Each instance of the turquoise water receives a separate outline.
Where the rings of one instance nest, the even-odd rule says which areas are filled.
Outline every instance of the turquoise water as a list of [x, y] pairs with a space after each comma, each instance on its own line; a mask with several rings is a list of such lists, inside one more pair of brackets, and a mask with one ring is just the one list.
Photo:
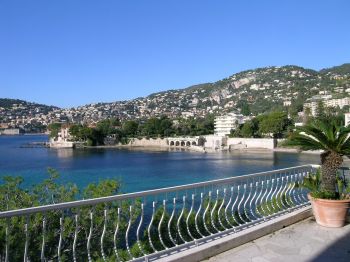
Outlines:
[[27, 148], [23, 146], [29, 143], [47, 141], [47, 136], [41, 135], [25, 136], [0, 136], [0, 177], [6, 175], [21, 176], [25, 179], [24, 188], [37, 183], [47, 178], [47, 168], [51, 167], [60, 172], [60, 182], [64, 183], [71, 182], [76, 183], [79, 187], [83, 187], [90, 183], [109, 178], [119, 179], [122, 183], [122, 192], [131, 192], [203, 181], [241, 175], [311, 163], [315, 164], [319, 163], [319, 156], [315, 155], [277, 152], [241, 152], [203, 153], [183, 151], [149, 151], [118, 149], [74, 149]]

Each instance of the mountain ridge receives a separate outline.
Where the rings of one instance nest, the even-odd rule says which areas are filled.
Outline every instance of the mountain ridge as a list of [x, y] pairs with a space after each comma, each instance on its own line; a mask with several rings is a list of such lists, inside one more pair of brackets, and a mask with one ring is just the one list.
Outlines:
[[181, 116], [186, 117], [202, 117], [209, 113], [218, 114], [233, 111], [240, 111], [247, 115], [251, 114], [255, 115], [274, 110], [288, 110], [294, 114], [302, 110], [303, 103], [309, 98], [315, 95], [328, 93], [336, 97], [342, 97], [349, 96], [350, 90], [350, 62], [341, 65], [317, 70], [310, 69], [295, 65], [261, 67], [242, 71], [212, 83], [203, 83], [180, 89], [174, 89], [153, 93], [147, 96], [122, 101], [93, 103], [71, 108], [60, 108], [49, 106], [49, 112], [59, 115], [58, 120], [77, 122], [92, 122], [111, 117], [117, 117], [121, 119], [140, 119], [165, 115], [173, 118]]

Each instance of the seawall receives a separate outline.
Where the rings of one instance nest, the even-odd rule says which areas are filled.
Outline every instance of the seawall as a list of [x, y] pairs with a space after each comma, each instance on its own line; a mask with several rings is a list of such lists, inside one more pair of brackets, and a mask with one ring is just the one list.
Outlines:
[[148, 139], [144, 138], [140, 139], [136, 138], [132, 138], [128, 144], [127, 145], [127, 146], [140, 147], [168, 147], [168, 142], [166, 138], [150, 138]]
[[260, 148], [267, 149], [274, 149], [277, 145], [277, 140], [272, 138], [228, 138], [227, 141], [227, 145], [230, 150], [239, 149]]

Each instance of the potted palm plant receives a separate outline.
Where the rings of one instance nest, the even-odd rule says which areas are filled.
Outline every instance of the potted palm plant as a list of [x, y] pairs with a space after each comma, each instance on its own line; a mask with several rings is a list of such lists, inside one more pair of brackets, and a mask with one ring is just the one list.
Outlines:
[[313, 184], [313, 187], [308, 196], [312, 205], [314, 215], [318, 224], [329, 227], [341, 227], [345, 225], [346, 219], [350, 205], [350, 200], [349, 187], [346, 187], [346, 180], [337, 177], [337, 173], [343, 162], [343, 156], [350, 156], [350, 126], [345, 127], [340, 123], [334, 120], [325, 119], [321, 120], [315, 120], [304, 126], [298, 128], [289, 138], [289, 145], [297, 146], [302, 150], [323, 150], [320, 156], [321, 164], [320, 173], [306, 178], [305, 184]]

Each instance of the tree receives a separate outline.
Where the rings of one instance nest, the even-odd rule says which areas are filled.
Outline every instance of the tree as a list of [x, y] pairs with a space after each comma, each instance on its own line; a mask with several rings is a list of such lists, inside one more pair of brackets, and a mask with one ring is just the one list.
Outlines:
[[310, 107], [306, 107], [304, 111], [304, 117], [303, 122], [306, 123], [309, 121], [312, 116], [311, 109]]
[[[49, 177], [40, 183], [28, 188], [24, 189], [22, 184], [24, 180], [20, 177], [4, 177], [0, 187], [0, 207], [1, 211], [11, 210], [24, 208], [72, 201], [81, 199], [82, 197], [87, 198], [108, 196], [120, 193], [120, 183], [116, 180], [104, 180], [98, 183], [89, 184], [86, 188], [79, 190], [75, 184], [58, 182], [59, 174], [55, 170], [48, 168]], [[28, 256], [30, 261], [37, 261], [38, 255], [40, 249], [43, 215], [46, 219], [45, 250], [45, 256], [49, 262], [57, 259], [57, 233], [54, 229], [60, 228], [59, 222], [64, 212], [58, 210], [56, 211], [48, 211], [43, 214], [39, 213], [33, 214], [29, 218], [28, 230], [30, 235], [29, 244]], [[90, 222], [88, 218], [91, 207], [87, 206], [78, 210], [70, 209], [70, 213], [65, 213], [64, 220], [64, 226], [65, 230], [63, 234], [64, 240], [62, 243], [62, 260], [66, 261], [70, 260], [71, 247], [73, 242], [74, 222], [73, 212], [79, 211], [80, 236], [87, 235], [89, 230]], [[13, 261], [18, 261], [23, 260], [23, 244], [24, 246], [23, 231], [24, 225], [26, 221], [25, 217], [16, 217], [9, 220], [13, 222], [9, 228], [10, 232], [8, 239], [10, 247], [9, 256]], [[103, 211], [106, 207], [105, 203], [94, 206], [94, 225], [98, 226], [103, 224]], [[100, 234], [95, 229], [90, 240], [97, 246], [92, 245], [92, 251], [94, 262], [98, 257]], [[0, 222], [0, 247], [2, 250], [6, 247], [4, 241], [6, 238], [6, 219]], [[86, 245], [85, 237], [77, 237], [77, 247]], [[78, 255], [86, 256], [84, 249], [78, 249]], [[116, 210], [110, 209], [109, 215], [116, 216]], [[123, 221], [121, 226], [125, 228], [127, 223]], [[126, 211], [128, 207], [121, 207]]]
[[241, 133], [240, 131], [241, 136], [247, 138], [256, 137], [258, 136], [259, 124], [256, 118], [253, 119], [249, 121], [245, 122], [241, 129]]
[[173, 124], [172, 120], [171, 120], [166, 116], [162, 116], [160, 120], [160, 128], [159, 132], [161, 136], [170, 136], [174, 133]]
[[[0, 246], [1, 250], [5, 249], [6, 242], [11, 247], [8, 254], [12, 261], [18, 261], [23, 260], [23, 248], [25, 239], [23, 232], [24, 225], [27, 223], [28, 232], [30, 236], [28, 240], [29, 249], [27, 255], [29, 261], [38, 261], [38, 253], [40, 257], [41, 244], [43, 237], [43, 225], [44, 217], [46, 224], [44, 261], [52, 261], [57, 260], [57, 248], [58, 234], [60, 227], [60, 219], [63, 219], [64, 230], [62, 234], [63, 239], [61, 247], [61, 257], [62, 261], [72, 261], [72, 250], [73, 242], [76, 241], [76, 252], [81, 261], [88, 256], [85, 248], [87, 235], [91, 234], [91, 257], [93, 261], [100, 261], [100, 242], [101, 234], [104, 223], [104, 210], [108, 209], [108, 216], [114, 219], [117, 215], [117, 210], [112, 202], [89, 206], [82, 206], [78, 208], [71, 208], [69, 210], [53, 210], [42, 213], [38, 212], [27, 217], [23, 216], [14, 217], [9, 220], [2, 219], [0, 222]], [[89, 184], [84, 188], [79, 189], [75, 184], [67, 183], [58, 183], [59, 174], [55, 170], [48, 168], [49, 177], [39, 184], [24, 189], [22, 184], [24, 180], [20, 177], [4, 177], [0, 184], [0, 207], [1, 211], [11, 210], [24, 208], [79, 200], [83, 198], [95, 198], [120, 194], [120, 181], [109, 179], [94, 183]], [[108, 261], [116, 261], [113, 249], [113, 234], [106, 234], [105, 248], [106, 256]], [[132, 220], [133, 224], [140, 213], [140, 202], [137, 198], [134, 205]], [[121, 210], [121, 214], [125, 214], [129, 212], [130, 201], [124, 201], [117, 204]], [[127, 227], [129, 218], [121, 216], [120, 220], [119, 229], [124, 232]], [[75, 214], [79, 214], [79, 232], [76, 239], [74, 238], [75, 222]], [[90, 212], [93, 211], [93, 221], [90, 220]], [[93, 231], [90, 232], [91, 222], [94, 226]], [[124, 252], [122, 247], [120, 253]]]
[[138, 129], [139, 125], [138, 122], [131, 120], [130, 121], [126, 121], [122, 126], [123, 133], [128, 136], [136, 136]]
[[247, 101], [243, 100], [240, 100], [238, 101], [236, 106], [241, 109], [241, 114], [246, 115], [244, 116], [249, 116], [251, 112], [250, 110], [249, 103], [248, 105]]
[[60, 129], [61, 129], [61, 123], [53, 123], [48, 126], [48, 130], [50, 131], [50, 138], [56, 138]]
[[198, 146], [204, 146], [206, 141], [205, 137], [201, 136], [200, 136], [198, 140]]
[[97, 123], [96, 129], [100, 131], [103, 135], [105, 137], [109, 135], [117, 133], [116, 132], [116, 127], [120, 125], [120, 124], [119, 120], [115, 119], [111, 118], [113, 119], [106, 119], [101, 121]]
[[330, 192], [336, 196], [336, 175], [339, 168], [343, 162], [343, 156], [350, 156], [350, 127], [344, 127], [341, 122], [334, 120], [320, 119], [322, 120], [316, 120], [302, 127], [298, 127], [296, 132], [291, 135], [288, 145], [298, 146], [303, 150], [324, 150], [320, 157], [321, 159], [321, 188], [325, 191]]
[[214, 116], [213, 114], [209, 114], [203, 118], [195, 118], [191, 117], [187, 119], [183, 119], [183, 118], [178, 119], [178, 124], [173, 128], [176, 135], [182, 136], [187, 135], [196, 136], [212, 134], [214, 133]]
[[69, 129], [69, 133], [77, 140], [81, 139], [80, 138], [80, 133], [81, 125], [78, 125], [74, 124], [76, 125], [71, 125]]
[[319, 118], [321, 118], [325, 116], [326, 114], [326, 113], [323, 101], [319, 101], [317, 104], [316, 112], [315, 116]]
[[84, 125], [72, 125], [69, 130], [70, 134], [75, 138], [73, 139], [80, 141], [84, 141], [89, 146], [101, 145], [105, 142], [103, 142], [105, 136], [101, 130], [100, 129], [92, 128], [89, 127]]
[[230, 137], [242, 137], [241, 130], [241, 128], [244, 126], [242, 125], [238, 126], [237, 128], [233, 129], [230, 130], [229, 138]]
[[160, 126], [160, 121], [158, 118], [153, 117], [149, 119], [145, 122], [145, 123], [141, 129], [142, 129], [142, 134], [148, 136], [154, 136], [159, 134]]
[[283, 112], [276, 111], [269, 114], [262, 118], [260, 124], [259, 129], [260, 133], [265, 134], [272, 134], [272, 136], [276, 138], [280, 138], [282, 137], [284, 132], [287, 131], [288, 126], [292, 124], [288, 117], [287, 113]]

